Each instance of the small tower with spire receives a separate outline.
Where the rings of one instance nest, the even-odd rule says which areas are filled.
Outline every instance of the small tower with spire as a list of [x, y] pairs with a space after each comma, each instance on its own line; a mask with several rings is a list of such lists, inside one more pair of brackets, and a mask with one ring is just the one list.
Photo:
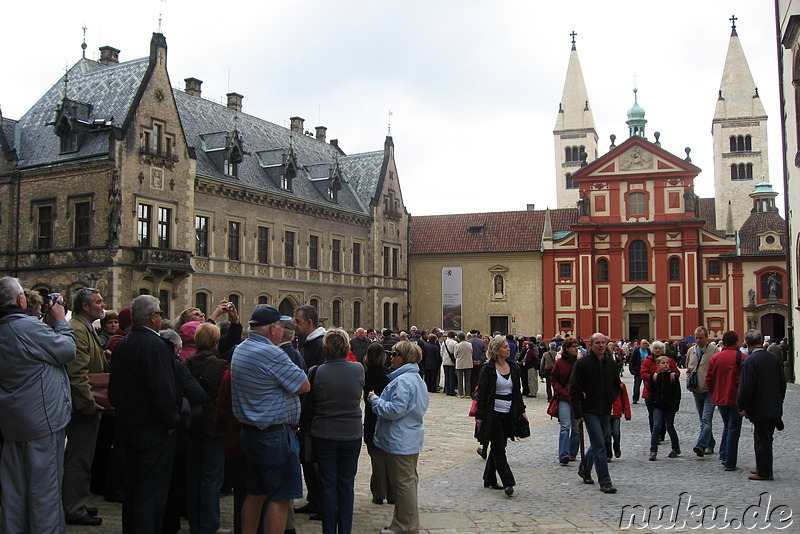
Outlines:
[[640, 137], [645, 138], [645, 126], [647, 122], [644, 109], [638, 104], [638, 90], [635, 86], [633, 90], [634, 96], [634, 106], [627, 111], [628, 120], [626, 122], [629, 128], [629, 137], [637, 136]]
[[571, 49], [566, 78], [554, 128], [555, 166], [555, 175], [557, 182], [557, 204], [559, 208], [575, 207], [579, 197], [578, 185], [571, 180], [572, 175], [584, 165], [598, 158], [598, 138], [581, 67], [576, 48], [575, 34], [574, 30], [570, 35], [571, 39]]
[[[767, 115], [761, 101], [738, 35], [736, 24], [737, 18], [733, 16], [729, 19], [731, 23], [731, 33], [712, 125], [714, 164], [715, 195], [717, 199], [730, 199], [734, 230], [739, 230], [749, 215], [751, 207], [748, 197], [755, 181], [769, 179], [767, 143]], [[718, 205], [716, 225], [717, 229], [728, 228], [727, 211]]]

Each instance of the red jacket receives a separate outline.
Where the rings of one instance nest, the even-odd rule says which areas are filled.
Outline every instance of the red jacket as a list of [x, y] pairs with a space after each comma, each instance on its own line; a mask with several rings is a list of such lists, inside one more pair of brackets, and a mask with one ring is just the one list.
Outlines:
[[624, 415], [626, 420], [630, 421], [632, 416], [631, 411], [630, 402], [628, 396], [628, 392], [625, 384], [621, 382], [621, 390], [619, 395], [612, 405], [611, 418], [619, 418]]
[[[648, 398], [650, 384], [652, 375], [658, 372], [658, 367], [656, 363], [655, 358], [651, 352], [641, 363], [640, 374], [643, 385], [642, 398]], [[674, 360], [668, 357], [670, 371], [675, 372], [677, 377], [680, 377], [680, 372]]]
[[570, 376], [572, 368], [576, 360], [562, 354], [560, 358], [556, 360], [551, 372], [551, 383], [554, 395], [558, 397], [559, 401], [570, 402], [569, 388]]
[[709, 362], [706, 374], [706, 385], [715, 406], [732, 406], [738, 404], [736, 399], [739, 385], [739, 368], [741, 363], [747, 355], [741, 354], [741, 360], [738, 365], [736, 361], [738, 350], [736, 347], [724, 347], [721, 351], [714, 354]]

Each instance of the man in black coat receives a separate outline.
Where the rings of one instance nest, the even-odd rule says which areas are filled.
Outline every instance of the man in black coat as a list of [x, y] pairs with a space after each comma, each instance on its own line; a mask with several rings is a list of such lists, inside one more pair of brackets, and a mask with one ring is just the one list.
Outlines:
[[750, 480], [773, 480], [773, 460], [772, 443], [775, 429], [783, 430], [782, 413], [782, 405], [785, 397], [786, 385], [782, 363], [776, 355], [764, 349], [762, 333], [757, 330], [749, 330], [745, 335], [745, 341], [748, 346], [749, 356], [741, 362], [739, 387], [737, 397], [737, 403], [740, 414], [750, 420], [754, 427], [754, 446], [756, 461], [756, 469], [751, 471]]
[[125, 448], [125, 475], [122, 517], [123, 532], [160, 532], [166, 504], [176, 447], [176, 429], [180, 422], [179, 409], [181, 405], [182, 391], [170, 345], [158, 334], [162, 321], [159, 299], [149, 295], [142, 295], [134, 299], [131, 309], [133, 330], [118, 343], [111, 364], [109, 388], [110, 401], [114, 405], [118, 424], [122, 430], [122, 438]]
[[608, 468], [605, 444], [610, 435], [610, 417], [612, 404], [619, 394], [621, 387], [620, 379], [616, 364], [611, 356], [606, 354], [607, 342], [605, 335], [601, 333], [594, 333], [590, 339], [591, 346], [586, 356], [577, 360], [573, 367], [569, 386], [570, 398], [574, 419], [580, 424], [584, 422], [591, 444], [580, 464], [578, 473], [585, 484], [594, 484], [590, 472], [594, 462], [601, 489], [604, 493], [617, 493], [612, 483]]

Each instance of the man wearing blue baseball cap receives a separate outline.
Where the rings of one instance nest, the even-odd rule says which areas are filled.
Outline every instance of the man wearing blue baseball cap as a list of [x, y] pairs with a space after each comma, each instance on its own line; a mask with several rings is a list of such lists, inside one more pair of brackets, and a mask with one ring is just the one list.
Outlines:
[[310, 391], [310, 384], [304, 372], [294, 364], [279, 346], [283, 335], [283, 322], [292, 321], [291, 317], [281, 315], [273, 306], [260, 306], [255, 309], [250, 319], [248, 337], [234, 351], [231, 363], [232, 408], [235, 416], [242, 424], [241, 442], [245, 453], [247, 493], [242, 510], [242, 534], [255, 534], [260, 521], [260, 513], [264, 500], [268, 503], [264, 516], [264, 533], [283, 532], [292, 500], [303, 496], [298, 442], [295, 432], [299, 423], [300, 409], [299, 395]]

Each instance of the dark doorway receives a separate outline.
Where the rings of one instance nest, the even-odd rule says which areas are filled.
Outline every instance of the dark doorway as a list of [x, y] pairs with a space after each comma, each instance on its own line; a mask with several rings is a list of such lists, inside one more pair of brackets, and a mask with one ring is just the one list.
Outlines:
[[628, 320], [629, 328], [629, 339], [633, 340], [650, 339], [650, 319], [649, 314], [629, 314]]
[[280, 302], [278, 310], [281, 314], [286, 316], [293, 317], [294, 313], [294, 306], [290, 299], [285, 298]]
[[763, 315], [761, 321], [761, 331], [764, 336], [770, 336], [771, 339], [775, 339], [782, 340], [785, 336], [785, 316], [775, 313]]
[[504, 335], [508, 333], [508, 316], [490, 316], [490, 335], [497, 331]]

